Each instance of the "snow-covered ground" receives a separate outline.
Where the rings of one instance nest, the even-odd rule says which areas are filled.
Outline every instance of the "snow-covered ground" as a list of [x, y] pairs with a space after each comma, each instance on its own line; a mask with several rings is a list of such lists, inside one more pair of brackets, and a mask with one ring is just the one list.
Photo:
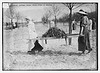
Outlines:
[[[96, 69], [97, 65], [96, 48], [96, 35], [94, 34], [91, 35], [94, 37], [91, 37], [91, 45], [93, 49], [91, 53], [83, 55], [78, 51], [78, 39], [77, 37], [73, 37], [72, 40], [72, 45], [66, 45], [65, 40], [63, 39], [57, 39], [47, 40], [47, 44], [44, 45], [44, 47], [43, 52], [39, 52], [41, 53], [35, 55], [31, 55], [27, 54], [28, 48], [28, 31], [27, 27], [19, 27], [21, 28], [17, 28], [11, 31], [12, 30], [4, 30], [4, 44], [3, 53], [4, 63], [3, 61], [4, 66], [4, 70], [24, 70], [31, 69], [29, 70], [40, 69], [91, 69]], [[40, 36], [48, 30], [48, 28], [43, 25], [39, 24], [36, 25], [36, 30], [39, 36]], [[68, 28], [68, 26], [61, 26], [59, 23], [58, 27], [66, 31], [66, 28]], [[78, 28], [80, 27], [77, 27], [77, 30], [74, 30], [73, 33], [78, 33], [79, 29]], [[68, 32], [68, 29], [67, 30]]]

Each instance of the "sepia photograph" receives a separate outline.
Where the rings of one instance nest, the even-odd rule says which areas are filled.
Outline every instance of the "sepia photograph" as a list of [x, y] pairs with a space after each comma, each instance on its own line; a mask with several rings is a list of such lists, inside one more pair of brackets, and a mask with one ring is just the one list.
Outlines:
[[2, 2], [2, 70], [5, 71], [97, 71], [98, 69], [98, 2]]

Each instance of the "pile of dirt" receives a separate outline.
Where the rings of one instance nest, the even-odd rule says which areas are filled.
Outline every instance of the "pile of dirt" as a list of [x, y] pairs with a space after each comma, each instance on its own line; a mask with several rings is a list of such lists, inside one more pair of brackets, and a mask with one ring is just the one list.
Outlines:
[[47, 32], [42, 35], [42, 37], [51, 37], [60, 38], [64, 38], [66, 34], [64, 31], [56, 27], [51, 27], [53, 28], [50, 28]]

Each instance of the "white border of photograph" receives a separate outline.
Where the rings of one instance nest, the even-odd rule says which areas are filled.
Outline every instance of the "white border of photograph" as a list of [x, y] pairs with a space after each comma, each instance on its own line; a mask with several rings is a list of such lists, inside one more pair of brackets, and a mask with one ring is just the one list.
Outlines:
[[[99, 10], [100, 6], [99, 3], [100, 5], [100, 0], [0, 0], [0, 7], [1, 5], [0, 10], [0, 18], [1, 16], [0, 21], [0, 32], [1, 30], [0, 37], [0, 69], [1, 71], [0, 72], [3, 73], [7, 72], [8, 73], [13, 73], [22, 72], [20, 73], [24, 72], [22, 73], [28, 73], [26, 72], [31, 73], [35, 72], [39, 73], [43, 72], [44, 73], [49, 73], [54, 72], [59, 73], [64, 72], [62, 73], [66, 72], [70, 73], [68, 72], [74, 73], [78, 73], [76, 72], [82, 73], [87, 72], [91, 72], [95, 73], [100, 71], [100, 66], [99, 68], [100, 64], [99, 62], [100, 60], [99, 56], [100, 56], [99, 50], [100, 46], [99, 44], [100, 40], [100, 39], [98, 38], [98, 67], [98, 71], [2, 71], [2, 2], [98, 2], [98, 30], [99, 31], [100, 29], [99, 30], [100, 26], [99, 24], [100, 24], [99, 18], [100, 18], [99, 12], [100, 14], [100, 8]], [[100, 37], [100, 33], [99, 35], [100, 32], [99, 32], [98, 33], [98, 35], [99, 36], [97, 37]]]

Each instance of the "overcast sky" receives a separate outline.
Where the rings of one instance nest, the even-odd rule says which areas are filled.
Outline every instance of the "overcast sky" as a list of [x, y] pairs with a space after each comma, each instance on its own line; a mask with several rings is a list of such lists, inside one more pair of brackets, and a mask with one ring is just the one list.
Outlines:
[[[18, 3], [16, 4], [14, 4], [14, 9], [15, 7], [16, 11], [20, 12], [22, 16], [23, 15], [25, 17], [29, 17], [35, 20], [36, 21], [41, 21], [41, 17], [43, 16], [46, 11], [45, 9], [50, 7], [51, 6], [50, 2], [49, 4], [44, 4], [38, 3], [40, 4], [34, 3], [30, 3], [32, 4], [27, 3], [29, 4], [21, 3], [20, 4]], [[95, 5], [93, 4], [88, 4], [84, 5], [72, 11], [74, 12], [72, 13], [77, 12], [81, 9], [86, 10], [84, 11], [90, 12], [95, 10]], [[61, 13], [63, 15], [65, 13], [69, 13], [69, 9], [63, 5], [61, 4], [59, 4], [60, 8], [62, 8], [63, 9]], [[7, 5], [4, 6], [7, 7]], [[6, 12], [6, 9], [5, 10]]]

